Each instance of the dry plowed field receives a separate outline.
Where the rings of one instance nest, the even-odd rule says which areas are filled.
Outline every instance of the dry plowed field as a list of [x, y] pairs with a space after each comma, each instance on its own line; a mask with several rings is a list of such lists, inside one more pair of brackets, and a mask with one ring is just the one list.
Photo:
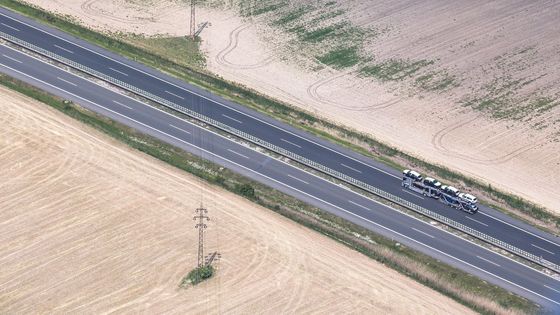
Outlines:
[[[226, 313], [368, 313], [447, 314], [470, 313], [463, 306], [321, 235], [225, 191], [203, 184], [196, 178], [128, 148], [48, 107], [0, 87], [0, 314], [67, 313]], [[195, 288], [179, 289], [178, 283], [196, 262], [196, 234], [193, 221], [193, 211], [202, 201], [208, 209], [210, 218], [206, 246], [207, 250], [218, 250], [222, 255], [216, 276]]]

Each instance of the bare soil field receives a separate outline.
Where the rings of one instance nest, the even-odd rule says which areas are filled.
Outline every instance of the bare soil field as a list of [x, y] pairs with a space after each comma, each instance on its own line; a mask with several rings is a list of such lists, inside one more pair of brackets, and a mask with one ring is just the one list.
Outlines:
[[[469, 309], [330, 239], [223, 190], [201, 183], [198, 179], [131, 149], [93, 130], [50, 108], [4, 88], [0, 88], [0, 210], [0, 309], [7, 314], [40, 313], [227, 313], [349, 313], [468, 314]], [[219, 251], [222, 255], [215, 277], [195, 288], [179, 289], [180, 280], [196, 263], [196, 234], [193, 221], [193, 211], [202, 201], [209, 210], [210, 221], [206, 241], [206, 251]]]
[[[500, 0], [489, 3], [485, 1], [383, 1], [349, 0], [309, 2], [303, 1], [262, 1], [239, 0], [235, 1], [207, 1], [209, 5], [198, 10], [198, 20], [212, 23], [201, 33], [209, 71], [262, 92], [334, 122], [368, 134], [405, 152], [461, 172], [498, 188], [528, 199], [560, 214], [560, 163], [560, 80], [560, 36], [560, 3], [545, 1]], [[71, 15], [86, 25], [100, 30], [138, 33], [180, 35], [188, 31], [188, 11], [184, 3], [171, 1], [81, 0], [62, 1], [28, 0], [28, 2], [58, 13]]]

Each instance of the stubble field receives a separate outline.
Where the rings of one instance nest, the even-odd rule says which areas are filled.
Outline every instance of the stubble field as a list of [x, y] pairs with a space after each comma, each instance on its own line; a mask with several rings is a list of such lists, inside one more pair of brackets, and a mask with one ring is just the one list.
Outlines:
[[[227, 192], [205, 184], [189, 175], [133, 150], [43, 105], [4, 88], [0, 88], [0, 210], [0, 309], [7, 314], [32, 313], [203, 313], [366, 313], [445, 314], [470, 313], [463, 306], [323, 236]], [[206, 251], [219, 251], [223, 257], [216, 264], [218, 272], [215, 277], [195, 288], [181, 289], [177, 286], [196, 261], [196, 234], [193, 224], [193, 211], [202, 201], [209, 210], [210, 221], [206, 241]]]

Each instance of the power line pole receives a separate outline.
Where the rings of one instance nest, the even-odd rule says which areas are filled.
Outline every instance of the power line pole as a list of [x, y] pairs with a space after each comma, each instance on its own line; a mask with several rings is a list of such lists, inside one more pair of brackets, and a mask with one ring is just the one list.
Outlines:
[[204, 251], [204, 242], [203, 244], [204, 231], [207, 227], [203, 220], [209, 221], [209, 217], [204, 214], [208, 213], [207, 209], [203, 208], [201, 204], [201, 207], [196, 209], [195, 213], [198, 214], [194, 216], [193, 220], [199, 220], [195, 227], [199, 231], [198, 248], [198, 256], [197, 260], [198, 268], [203, 267], [205, 263], [203, 249]]
[[192, 38], [193, 40], [195, 37], [196, 30], [195, 17], [195, 4], [196, 0], [191, 0], [191, 5], [190, 24], [190, 35]]

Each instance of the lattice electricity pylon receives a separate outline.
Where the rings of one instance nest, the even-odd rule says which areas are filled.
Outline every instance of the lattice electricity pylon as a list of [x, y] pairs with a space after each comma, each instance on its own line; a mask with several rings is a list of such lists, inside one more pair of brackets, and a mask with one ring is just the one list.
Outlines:
[[194, 226], [199, 230], [198, 249], [198, 253], [197, 264], [198, 268], [204, 267], [204, 242], [203, 244], [204, 231], [207, 227], [203, 220], [209, 221], [209, 217], [205, 215], [208, 211], [202, 207], [196, 209], [195, 213], [198, 214], [192, 219], [200, 221]]
[[195, 8], [196, 0], [191, 0], [190, 11], [191, 9], [190, 16], [190, 36], [194, 39], [196, 35], [195, 36], [196, 31], [195, 14]]

